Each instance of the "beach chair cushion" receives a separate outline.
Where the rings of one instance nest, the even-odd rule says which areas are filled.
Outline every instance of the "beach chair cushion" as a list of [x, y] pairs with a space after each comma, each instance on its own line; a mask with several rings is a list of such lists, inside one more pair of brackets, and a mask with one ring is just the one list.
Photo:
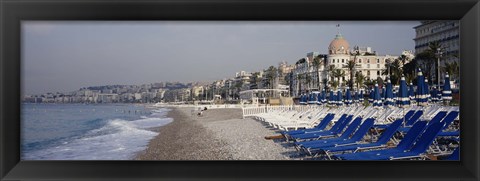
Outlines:
[[358, 149], [361, 148], [375, 147], [380, 146], [387, 143], [401, 125], [402, 124], [402, 120], [398, 120], [389, 125], [376, 142], [372, 143], [360, 144], [349, 145], [343, 146], [338, 146], [322, 148], [321, 151], [335, 152], [346, 151], [353, 151]]
[[298, 140], [307, 139], [311, 139], [318, 138], [324, 136], [330, 136], [335, 135], [341, 133], [346, 126], [350, 123], [353, 117], [351, 114], [350, 116], [349, 116], [341, 122], [337, 122], [330, 130], [321, 132], [314, 132], [301, 134], [291, 135], [290, 137], [293, 139]]
[[326, 143], [344, 140], [348, 139], [353, 132], [359, 127], [362, 121], [362, 118], [359, 117], [355, 119], [342, 134], [342, 135], [336, 138], [332, 138], [317, 140], [310, 141], [298, 142], [297, 143], [298, 146], [305, 146], [320, 143]]
[[369, 157], [374, 157], [378, 154], [387, 154], [396, 152], [400, 152], [409, 148], [423, 131], [425, 129], [427, 122], [425, 121], [417, 121], [407, 133], [397, 146], [398, 147], [387, 149], [362, 152], [343, 154], [332, 155], [334, 156], [334, 157], [345, 160], [361, 160], [366, 159], [367, 161]]
[[345, 144], [354, 143], [360, 140], [361, 140], [371, 127], [373, 127], [374, 123], [374, 119], [372, 118], [368, 118], [370, 119], [366, 119], [354, 134], [348, 139], [341, 140], [324, 143], [320, 142], [305, 146], [304, 144], [304, 147], [309, 149], [311, 150], [320, 149], [326, 147], [330, 147], [342, 144]]
[[423, 115], [423, 111], [422, 110], [418, 110], [410, 119], [406, 120], [407, 121], [406, 124], [408, 126], [412, 125], [419, 120], [419, 118]]
[[[439, 112], [426, 124], [429, 125], [430, 125], [441, 121], [447, 114], [447, 112], [443, 111]], [[409, 127], [403, 127], [398, 129], [400, 130], [398, 131], [403, 132], [409, 132], [407, 131], [411, 128]]]
[[[287, 131], [283, 131], [282, 134], [285, 135], [292, 135], [301, 134], [309, 132], [319, 132], [324, 131], [324, 130], [329, 123], [333, 120], [334, 116], [334, 114], [327, 114], [322, 120], [315, 128], [299, 130]], [[347, 115], [345, 114], [338, 120], [342, 120], [345, 119]]]

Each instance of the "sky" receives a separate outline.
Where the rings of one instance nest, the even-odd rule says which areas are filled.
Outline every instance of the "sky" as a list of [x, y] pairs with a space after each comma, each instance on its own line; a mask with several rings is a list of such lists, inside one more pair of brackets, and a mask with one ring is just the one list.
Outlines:
[[192, 82], [196, 81], [207, 82], [234, 77], [236, 72], [243, 71], [252, 72], [261, 70], [285, 61], [292, 65], [298, 60], [305, 57], [308, 52], [327, 53], [328, 46], [339, 31], [349, 43], [351, 48], [356, 45], [363, 47], [369, 46], [380, 55], [400, 55], [403, 50], [414, 50], [414, 40], [415, 32], [413, 27], [419, 25], [419, 21], [279, 21], [272, 22], [264, 21], [225, 21], [221, 22], [207, 21], [23, 21], [22, 26], [22, 90], [24, 94], [40, 94], [50, 92], [70, 92], [82, 87], [119, 84], [124, 85], [136, 85], [166, 81]]

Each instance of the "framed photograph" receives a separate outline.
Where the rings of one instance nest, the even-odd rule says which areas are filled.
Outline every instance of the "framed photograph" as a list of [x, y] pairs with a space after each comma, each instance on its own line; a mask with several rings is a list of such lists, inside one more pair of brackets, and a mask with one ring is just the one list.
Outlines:
[[134, 2], [130, 1], [1, 1], [1, 27], [2, 51], [1, 64], [1, 176], [2, 180], [35, 180], [64, 179], [68, 180], [113, 179], [141, 180], [148, 179], [269, 179], [292, 180], [326, 179], [395, 180], [412, 179], [479, 180], [478, 149], [478, 78], [479, 6], [477, 1], [450, 2], [446, 0], [433, 2], [399, 1], [388, 2], [262, 1], [183, 1], [179, 2], [159, 1]]

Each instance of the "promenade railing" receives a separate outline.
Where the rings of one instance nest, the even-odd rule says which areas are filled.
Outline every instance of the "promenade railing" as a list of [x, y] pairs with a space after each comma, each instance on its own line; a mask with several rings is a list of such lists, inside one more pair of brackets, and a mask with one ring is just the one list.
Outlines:
[[242, 115], [243, 119], [247, 117], [248, 117], [264, 113], [268, 112], [267, 111], [267, 107], [265, 106], [262, 106], [258, 107], [248, 107], [242, 108]]
[[242, 109], [242, 112], [243, 118], [250, 117], [259, 114], [264, 113], [275, 112], [292, 111], [303, 112], [316, 107], [316, 106], [293, 105], [266, 105], [244, 104], [229, 104], [207, 105], [201, 105], [185, 104], [177, 105], [167, 104], [164, 104], [156, 106], [159, 107], [174, 107], [187, 108], [191, 108], [194, 110], [204, 110], [205, 108], [210, 109], [214, 109], [235, 108]]
[[258, 106], [246, 107], [242, 107], [243, 118], [249, 117], [264, 113], [276, 112], [291, 111], [291, 110], [298, 111], [305, 111], [312, 108], [303, 106], [297, 105], [260, 105]]

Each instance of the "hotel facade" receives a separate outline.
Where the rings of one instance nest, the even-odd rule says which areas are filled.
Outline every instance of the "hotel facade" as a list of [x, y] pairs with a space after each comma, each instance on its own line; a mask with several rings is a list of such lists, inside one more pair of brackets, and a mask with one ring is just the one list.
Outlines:
[[[387, 75], [383, 75], [382, 73], [386, 68], [386, 64], [393, 61], [399, 57], [398, 55], [379, 55], [369, 47], [360, 47], [356, 46], [352, 48], [346, 39], [339, 33], [335, 37], [328, 46], [328, 54], [321, 54], [317, 52], [308, 52], [306, 57], [301, 59], [296, 63], [291, 75], [291, 93], [294, 97], [313, 91], [319, 91], [325, 88], [328, 81], [331, 81], [332, 78], [329, 72], [330, 66], [334, 67], [343, 71], [345, 75], [341, 77], [338, 83], [338, 87], [342, 90], [348, 86], [346, 82], [350, 80], [350, 73], [347, 64], [351, 60], [355, 62], [354, 72], [359, 72], [369, 80], [386, 79]], [[403, 51], [401, 54], [407, 56], [409, 60], [413, 60], [414, 56], [412, 51]], [[314, 62], [316, 56], [320, 61], [320, 65], [315, 65]], [[335, 77], [335, 81], [339, 80]]]
[[[422, 52], [428, 49], [429, 44], [435, 42], [439, 42], [443, 48], [443, 55], [458, 54], [460, 45], [459, 28], [459, 21], [421, 21], [421, 24], [415, 27], [414, 27], [416, 34], [415, 38], [413, 39], [415, 42], [415, 53], [417, 54]], [[444, 58], [448, 61], [456, 60], [456, 58], [452, 56], [445, 56]]]
[[[459, 32], [459, 21], [455, 20], [445, 20], [443, 21], [421, 21], [421, 24], [415, 27], [414, 27], [416, 34], [415, 38], [413, 39], [415, 42], [415, 53], [416, 55], [423, 52], [429, 48], [429, 44], [434, 42], [438, 42], [441, 47], [440, 66], [444, 66], [446, 63], [450, 63], [454, 61], [459, 62], [460, 37]], [[431, 77], [437, 77], [437, 74], [433, 71], [431, 71]], [[444, 72], [441, 72], [440, 77], [445, 77]], [[433, 70], [434, 67], [431, 67]]]

